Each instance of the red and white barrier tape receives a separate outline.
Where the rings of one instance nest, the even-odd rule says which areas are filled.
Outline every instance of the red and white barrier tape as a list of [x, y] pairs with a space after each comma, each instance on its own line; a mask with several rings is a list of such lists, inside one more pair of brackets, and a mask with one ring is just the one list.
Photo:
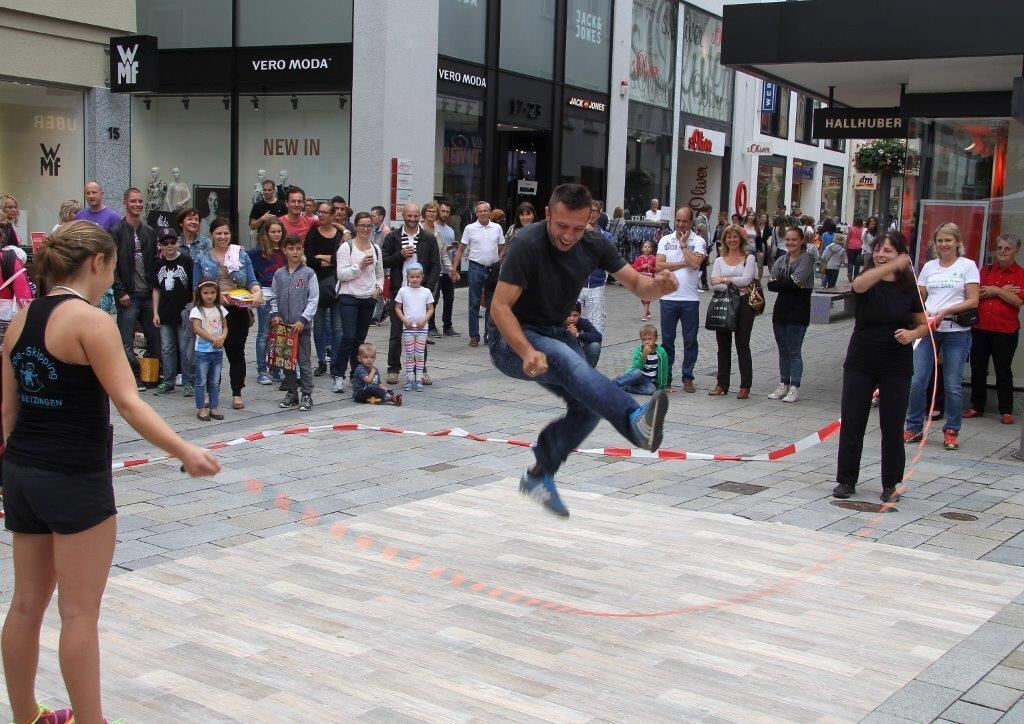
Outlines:
[[[742, 462], [775, 461], [795, 454], [821, 443], [836, 433], [840, 427], [840, 420], [835, 420], [816, 432], [796, 442], [770, 452], [757, 454], [736, 455], [688, 452], [669, 449], [661, 449], [655, 452], [630, 448], [592, 448], [575, 450], [579, 454], [665, 460], [701, 460]], [[311, 426], [298, 426], [277, 430], [255, 432], [229, 441], [213, 443], [206, 446], [211, 451], [284, 435], [302, 435], [318, 432], [374, 431], [392, 434], [401, 434], [428, 437], [456, 437], [482, 442], [498, 443], [530, 448], [535, 444], [527, 440], [494, 438], [469, 432], [460, 428], [453, 428], [427, 432], [384, 426], [375, 426], [352, 422], [339, 423]], [[133, 458], [116, 462], [111, 466], [114, 471], [169, 460], [170, 456], [162, 455], [150, 458]]]

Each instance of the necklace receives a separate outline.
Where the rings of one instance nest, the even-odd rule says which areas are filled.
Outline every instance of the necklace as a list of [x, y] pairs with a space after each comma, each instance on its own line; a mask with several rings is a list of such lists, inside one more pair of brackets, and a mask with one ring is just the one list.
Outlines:
[[81, 299], [86, 300], [85, 296], [76, 290], [67, 286], [63, 285], [56, 285], [53, 289], [62, 289], [67, 291]]

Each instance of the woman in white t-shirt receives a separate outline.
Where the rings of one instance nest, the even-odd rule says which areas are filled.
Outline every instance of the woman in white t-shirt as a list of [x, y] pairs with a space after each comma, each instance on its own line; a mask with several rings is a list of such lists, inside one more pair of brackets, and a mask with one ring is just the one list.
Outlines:
[[971, 326], [957, 323], [957, 314], [976, 309], [979, 303], [980, 275], [975, 261], [965, 258], [961, 231], [954, 223], [946, 223], [937, 227], [932, 240], [935, 258], [925, 264], [918, 276], [919, 289], [925, 300], [925, 309], [934, 334], [921, 340], [914, 352], [914, 368], [904, 438], [907, 443], [920, 441], [931, 392], [929, 383], [932, 375], [936, 354], [941, 355], [945, 400], [946, 423], [944, 427], [944, 445], [947, 450], [957, 450], [962, 414], [962, 381], [964, 364], [971, 347]]

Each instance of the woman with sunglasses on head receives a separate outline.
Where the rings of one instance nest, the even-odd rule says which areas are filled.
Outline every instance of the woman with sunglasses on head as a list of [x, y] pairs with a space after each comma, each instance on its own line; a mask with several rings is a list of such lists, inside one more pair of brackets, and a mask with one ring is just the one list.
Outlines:
[[359, 212], [354, 216], [355, 239], [341, 243], [336, 256], [337, 300], [334, 307], [334, 327], [342, 330], [338, 346], [332, 350], [332, 364], [336, 372], [334, 392], [344, 392], [344, 379], [353, 375], [358, 364], [357, 353], [359, 348], [366, 340], [377, 299], [381, 296], [384, 282], [384, 271], [381, 252], [372, 241], [373, 222], [368, 212]]
[[995, 371], [998, 406], [1002, 424], [1013, 424], [1013, 392], [1012, 361], [1018, 342], [1020, 324], [1019, 313], [1024, 301], [1024, 269], [1014, 261], [1021, 248], [1021, 239], [1014, 234], [1006, 233], [998, 237], [995, 250], [995, 262], [985, 265], [980, 272], [978, 322], [971, 330], [972, 339], [971, 354], [971, 407], [963, 412], [964, 419], [981, 416], [985, 410], [987, 394], [987, 379], [990, 357]]
[[914, 359], [913, 342], [928, 335], [927, 323], [910, 266], [911, 262], [905, 237], [897, 230], [875, 241], [872, 255], [866, 259], [863, 272], [853, 281], [852, 288], [856, 296], [856, 318], [844, 365], [839, 450], [837, 468], [837, 485], [833, 491], [834, 498], [845, 499], [855, 494], [860, 471], [864, 437], [875, 389], [879, 391], [879, 415], [881, 439], [882, 502], [898, 501], [897, 486], [904, 480], [905, 452], [902, 436], [902, 422], [909, 398]]

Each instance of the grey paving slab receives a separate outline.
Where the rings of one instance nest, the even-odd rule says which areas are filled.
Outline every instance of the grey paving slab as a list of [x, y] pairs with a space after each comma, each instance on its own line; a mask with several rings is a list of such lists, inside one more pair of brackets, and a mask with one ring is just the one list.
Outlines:
[[1003, 715], [1002, 711], [984, 707], [964, 701], [957, 701], [941, 715], [945, 720], [959, 724], [995, 724]]
[[929, 721], [936, 718], [958, 700], [961, 692], [931, 683], [915, 680], [910, 682], [876, 709], [878, 713], [894, 715], [912, 721]]
[[1021, 697], [1022, 691], [998, 685], [985, 680], [977, 684], [964, 694], [961, 698], [964, 701], [1000, 711], [1005, 711], [1011, 708]]

